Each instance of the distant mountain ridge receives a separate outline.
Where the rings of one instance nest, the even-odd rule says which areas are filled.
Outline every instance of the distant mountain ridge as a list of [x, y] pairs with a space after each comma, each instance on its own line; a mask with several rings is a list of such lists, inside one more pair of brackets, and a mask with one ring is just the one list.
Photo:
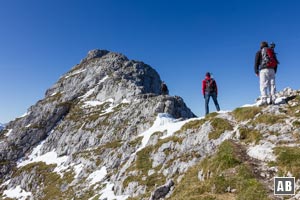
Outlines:
[[4, 130], [5, 125], [1, 123], [0, 124], [0, 132], [3, 128]]
[[177, 200], [196, 199], [206, 199], [229, 200], [238, 199], [257, 200], [278, 199], [273, 192], [273, 177], [278, 176], [296, 176], [296, 194], [288, 198], [295, 200], [300, 198], [299, 162], [300, 126], [300, 91], [287, 88], [278, 93], [278, 105], [259, 107], [254, 104], [232, 110], [209, 114], [205, 117], [197, 118], [179, 96], [161, 95], [160, 87], [161, 81], [158, 73], [150, 66], [142, 62], [130, 60], [124, 55], [104, 50], [92, 50], [81, 62], [61, 77], [52, 87], [47, 90], [44, 98], [29, 108], [27, 114], [7, 124], [4, 130], [0, 132], [0, 199], [55, 199], [148, 200], [171, 199]]

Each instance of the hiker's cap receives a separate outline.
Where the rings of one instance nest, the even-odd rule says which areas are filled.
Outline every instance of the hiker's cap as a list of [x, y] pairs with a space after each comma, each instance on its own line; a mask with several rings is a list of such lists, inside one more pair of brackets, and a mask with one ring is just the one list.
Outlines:
[[210, 72], [207, 72], [206, 75], [208, 77], [212, 76], [211, 75]]

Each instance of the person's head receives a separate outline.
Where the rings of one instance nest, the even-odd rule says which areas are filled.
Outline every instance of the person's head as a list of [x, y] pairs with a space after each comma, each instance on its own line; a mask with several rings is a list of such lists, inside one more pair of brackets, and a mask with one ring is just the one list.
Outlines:
[[205, 76], [208, 78], [212, 77], [211, 76], [210, 72], [207, 72]]
[[270, 48], [274, 48], [273, 49], [275, 48], [275, 43], [273, 42], [270, 43]]
[[261, 49], [265, 47], [268, 47], [268, 43], [266, 41], [262, 41], [260, 44], [260, 47]]

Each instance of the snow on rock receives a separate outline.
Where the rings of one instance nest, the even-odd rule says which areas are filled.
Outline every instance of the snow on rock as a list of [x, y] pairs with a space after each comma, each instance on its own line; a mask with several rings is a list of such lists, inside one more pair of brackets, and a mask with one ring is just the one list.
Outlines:
[[58, 157], [57, 153], [53, 150], [42, 155], [41, 155], [40, 151], [44, 142], [41, 143], [41, 144], [36, 147], [28, 157], [28, 159], [24, 160], [19, 160], [17, 167], [19, 168], [27, 165], [31, 163], [38, 162], [44, 162], [48, 165], [52, 164], [56, 164], [57, 165], [55, 169], [54, 168], [54, 172], [56, 172], [62, 176], [61, 172], [69, 167], [64, 166], [64, 163], [67, 161], [68, 157], [69, 156], [66, 156]]
[[128, 195], [124, 195], [118, 196], [115, 195], [113, 190], [114, 184], [111, 183], [107, 183], [106, 187], [100, 192], [102, 193], [99, 199], [100, 200], [125, 200], [129, 197]]
[[79, 175], [81, 172], [84, 166], [82, 166], [84, 165], [80, 163], [80, 164], [73, 166], [73, 167], [75, 174], [74, 179], [75, 177], [75, 179], [79, 177]]
[[111, 98], [109, 99], [108, 99], [104, 101], [92, 100], [94, 101], [85, 101], [83, 107], [84, 108], [93, 107], [97, 106], [102, 105], [105, 103], [109, 103], [111, 104], [115, 101]]
[[56, 92], [55, 92], [50, 95], [50, 96], [54, 96], [58, 93]]
[[19, 163], [18, 166], [18, 167], [22, 167], [31, 163], [36, 162], [44, 162], [48, 165], [53, 164], [57, 164], [56, 170], [54, 171], [61, 171], [61, 165], [67, 161], [68, 157], [69, 156], [66, 156], [58, 157], [56, 152], [53, 149], [53, 151], [45, 153], [45, 154], [32, 158], [28, 160], [25, 160]]
[[82, 70], [75, 71], [69, 75], [65, 76], [65, 80], [66, 79], [70, 77], [81, 73], [85, 71], [86, 71], [86, 69], [82, 69]]
[[25, 113], [21, 116], [18, 118], [22, 118], [28, 116], [30, 113], [31, 112], [27, 112]]
[[90, 185], [92, 185], [98, 182], [99, 182], [104, 179], [104, 178], [107, 174], [106, 166], [105, 168], [104, 165], [101, 169], [96, 171], [92, 173], [88, 176], [88, 180], [90, 180]]
[[143, 149], [147, 144], [152, 134], [156, 132], [161, 131], [159, 132], [167, 131], [167, 134], [161, 137], [161, 139], [172, 136], [176, 131], [180, 130], [181, 127], [186, 123], [193, 120], [197, 120], [194, 118], [183, 121], [179, 121], [176, 119], [175, 119], [170, 115], [166, 113], [159, 113], [152, 127], [146, 131], [139, 135], [142, 136], [143, 136], [141, 147], [137, 150], [137, 152]]
[[3, 192], [4, 197], [11, 198], [15, 198], [19, 200], [25, 200], [31, 197], [32, 195], [32, 193], [31, 192], [27, 192], [20, 187], [20, 185], [16, 186], [16, 187], [12, 189], [6, 190]]
[[98, 83], [98, 85], [99, 85], [105, 81], [105, 80], [109, 78], [109, 76], [105, 76], [105, 77], [101, 79]]
[[125, 99], [124, 99], [120, 102], [125, 104], [127, 103], [128, 104], [131, 102], [129, 100]]
[[92, 107], [104, 104], [106, 102], [94, 101], [86, 101], [85, 103], [84, 101], [84, 106], [82, 107]]
[[5, 135], [6, 137], [10, 137], [8, 136], [12, 133], [13, 129], [8, 129], [8, 131]]

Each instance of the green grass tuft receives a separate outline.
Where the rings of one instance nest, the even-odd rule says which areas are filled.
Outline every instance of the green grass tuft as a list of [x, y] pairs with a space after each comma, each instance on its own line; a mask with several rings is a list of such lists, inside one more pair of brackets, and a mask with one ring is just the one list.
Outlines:
[[[243, 200], [245, 199], [250, 200], [258, 199], [263, 200], [268, 200], [267, 192], [263, 185], [256, 179], [249, 167], [242, 163], [237, 154], [238, 150], [232, 141], [225, 141], [220, 146], [216, 154], [210, 157], [206, 158], [202, 161], [189, 169], [184, 176], [182, 180], [175, 189], [172, 195], [168, 199], [184, 200], [189, 199], [201, 200], [202, 199], [228, 199], [232, 200], [236, 199]], [[205, 180], [201, 182], [198, 178], [199, 170], [203, 173]], [[230, 193], [226, 192], [228, 187], [237, 191], [234, 193]]]
[[243, 141], [248, 144], [251, 143], [253, 143], [258, 144], [259, 142], [262, 138], [262, 136], [260, 132], [256, 130], [251, 129], [243, 127], [244, 128], [239, 128], [240, 136], [240, 140]]
[[274, 150], [275, 155], [277, 155], [276, 165], [278, 165], [280, 172], [285, 175], [289, 172], [291, 172], [296, 178], [296, 179], [300, 178], [300, 148], [298, 147], [275, 147]]
[[259, 113], [260, 113], [262, 109], [258, 107], [241, 107], [243, 108], [238, 108], [233, 111], [232, 113], [234, 117], [235, 117], [237, 121], [244, 121], [252, 119]]
[[201, 120], [193, 120], [183, 125], [179, 131], [177, 132], [184, 132], [191, 129], [196, 130], [200, 128], [207, 120], [203, 119], [199, 119]]
[[283, 115], [275, 115], [267, 114], [263, 114], [259, 116], [252, 122], [252, 123], [256, 124], [261, 123], [269, 125], [272, 125], [276, 123], [284, 123], [284, 119], [287, 118]]
[[209, 133], [209, 136], [208, 136], [210, 140], [213, 139], [218, 139], [222, 133], [224, 133], [227, 129], [228, 131], [233, 130], [233, 126], [228, 122], [230, 121], [220, 118], [213, 118], [211, 122], [212, 128], [213, 126], [213, 131]]

